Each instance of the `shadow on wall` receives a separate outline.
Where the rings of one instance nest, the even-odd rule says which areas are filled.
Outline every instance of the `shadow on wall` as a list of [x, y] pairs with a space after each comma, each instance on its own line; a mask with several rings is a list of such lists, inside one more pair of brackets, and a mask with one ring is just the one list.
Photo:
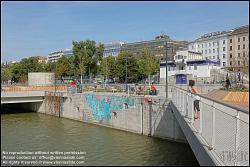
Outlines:
[[165, 100], [163, 99], [152, 99], [152, 101], [148, 103], [149, 121], [149, 126], [148, 124], [149, 132], [149, 136], [153, 136], [157, 137], [164, 138], [176, 141], [178, 141], [186, 143], [186, 139], [176, 119], [175, 118], [170, 105], [169, 106], [169, 102], [165, 102]]

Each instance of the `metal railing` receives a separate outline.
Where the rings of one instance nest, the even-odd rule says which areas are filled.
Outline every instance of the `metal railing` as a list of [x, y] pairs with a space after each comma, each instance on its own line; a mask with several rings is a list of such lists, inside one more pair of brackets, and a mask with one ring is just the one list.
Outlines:
[[196, 134], [200, 136], [204, 141], [206, 143], [206, 147], [214, 153], [220, 162], [224, 165], [241, 165], [245, 166], [249, 164], [249, 111], [216, 101], [201, 95], [199, 95], [200, 99], [199, 101], [200, 109], [200, 119], [194, 119], [194, 105], [195, 95], [191, 93], [184, 89], [176, 87], [172, 87], [172, 100], [175, 105], [183, 117], [194, 130]]
[[[102, 92], [122, 93], [126, 93], [126, 84], [95, 84], [97, 85], [91, 84], [83, 84], [78, 87], [76, 86], [68, 86], [67, 88], [67, 92], [70, 93], [78, 93], [87, 91]], [[130, 95], [149, 95], [150, 93], [150, 85], [148, 84], [128, 84], [128, 90], [127, 94]], [[196, 86], [200, 89], [200, 93], [205, 94], [212, 90], [222, 88], [222, 84], [202, 84]], [[166, 96], [166, 85], [164, 84], [155, 84], [156, 90], [156, 95], [159, 96]], [[168, 84], [168, 90], [170, 98], [171, 98], [172, 87], [176, 86], [187, 90], [188, 86], [186, 84], [182, 84], [178, 85]]]

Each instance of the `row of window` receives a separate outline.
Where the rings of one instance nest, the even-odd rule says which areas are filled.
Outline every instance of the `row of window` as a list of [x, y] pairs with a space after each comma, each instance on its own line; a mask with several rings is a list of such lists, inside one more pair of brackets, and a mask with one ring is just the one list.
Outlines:
[[[246, 49], [246, 47], [244, 43], [242, 46], [242, 49]], [[233, 45], [232, 47], [231, 45], [229, 50], [232, 51]], [[241, 47], [239, 46], [241, 45], [238, 45], [238, 49], [239, 51]]]
[[[210, 41], [209, 43], [201, 44], [202, 45], [198, 44], [198, 48], [201, 48], [199, 47], [203, 48], [205, 45], [206, 49], [208, 45], [210, 47], [213, 46], [217, 46], [218, 45], [217, 42], [213, 42], [211, 43]], [[225, 39], [224, 41], [223, 39], [223, 45], [227, 44], [226, 43]], [[192, 45], [192, 49], [194, 49], [194, 45]]]
[[[241, 65], [241, 61], [238, 61], [237, 64], [239, 66], [243, 65], [244, 67], [246, 64], [245, 60], [244, 62], [243, 60]], [[233, 65], [233, 61], [230, 61], [230, 66], [232, 66]]]
[[[245, 57], [246, 55], [245, 51], [244, 53], [243, 51], [242, 56]], [[231, 52], [229, 56], [231, 59], [233, 56]], [[241, 57], [241, 53], [238, 53], [238, 57]]]
[[[247, 41], [246, 40], [246, 37], [242, 37], [242, 41]], [[238, 42], [240, 42], [241, 40], [240, 36], [239, 38], [238, 36]], [[230, 43], [234, 42], [233, 41], [233, 39], [230, 39]]]

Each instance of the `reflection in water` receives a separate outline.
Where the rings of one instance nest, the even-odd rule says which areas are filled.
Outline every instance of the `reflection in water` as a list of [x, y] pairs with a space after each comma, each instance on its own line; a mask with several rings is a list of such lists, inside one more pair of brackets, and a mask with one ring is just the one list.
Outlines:
[[61, 118], [35, 113], [21, 113], [19, 114], [7, 114], [1, 115], [1, 150], [8, 151], [82, 151], [86, 152], [86, 165], [198, 165], [194, 155], [188, 145], [171, 142], [164, 140], [142, 136], [127, 132], [101, 127], [67, 119]]

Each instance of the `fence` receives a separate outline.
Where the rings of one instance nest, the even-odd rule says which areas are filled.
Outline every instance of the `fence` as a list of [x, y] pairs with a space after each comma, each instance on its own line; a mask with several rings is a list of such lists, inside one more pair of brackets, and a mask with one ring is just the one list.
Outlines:
[[[104, 92], [121, 93], [126, 93], [126, 84], [100, 84], [96, 85], [90, 84], [83, 84], [79, 87], [75, 86], [68, 86], [67, 88], [67, 92], [70, 93], [78, 93], [86, 91]], [[127, 84], [127, 94], [130, 95], [149, 95], [150, 93], [150, 85], [146, 84]], [[195, 85], [199, 88], [200, 92], [200, 93], [205, 94], [212, 90], [221, 88], [223, 86], [220, 84], [203, 84], [201, 85]], [[156, 89], [157, 91], [156, 95], [166, 97], [166, 85], [164, 84], [155, 84]], [[169, 98], [171, 98], [172, 90], [172, 88], [176, 86], [187, 90], [188, 86], [186, 84], [182, 85], [178, 85], [168, 84], [168, 94]]]
[[178, 109], [180, 113], [196, 131], [196, 133], [202, 137], [210, 150], [213, 150], [216, 155], [219, 159], [225, 165], [249, 165], [249, 112], [236, 107], [230, 106], [213, 100], [199, 94], [200, 100], [199, 99], [200, 109], [200, 119], [194, 120], [194, 105], [195, 95], [182, 88], [174, 87], [173, 86], [172, 91], [173, 92], [172, 97], [173, 102]]

